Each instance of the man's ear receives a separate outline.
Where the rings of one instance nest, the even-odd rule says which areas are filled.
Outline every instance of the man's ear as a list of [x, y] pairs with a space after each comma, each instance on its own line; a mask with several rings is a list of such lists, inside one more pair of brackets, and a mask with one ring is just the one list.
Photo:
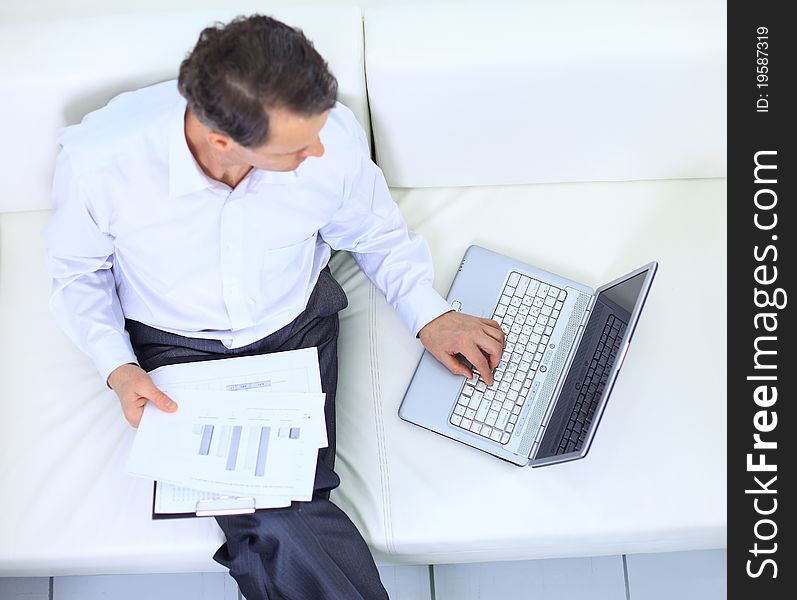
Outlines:
[[220, 152], [226, 152], [231, 149], [233, 140], [224, 134], [214, 131], [209, 131], [208, 136], [208, 142], [210, 143], [211, 147]]

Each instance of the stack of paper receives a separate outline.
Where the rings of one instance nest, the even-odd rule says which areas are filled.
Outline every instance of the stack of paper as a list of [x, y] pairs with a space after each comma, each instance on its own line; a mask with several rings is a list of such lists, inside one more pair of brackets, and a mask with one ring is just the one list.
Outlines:
[[155, 384], [179, 404], [178, 412], [167, 413], [147, 403], [127, 464], [127, 473], [158, 480], [154, 514], [224, 514], [287, 506], [294, 500], [311, 500], [318, 449], [327, 446], [324, 406], [316, 348], [288, 352], [172, 365], [157, 369], [150, 374]]

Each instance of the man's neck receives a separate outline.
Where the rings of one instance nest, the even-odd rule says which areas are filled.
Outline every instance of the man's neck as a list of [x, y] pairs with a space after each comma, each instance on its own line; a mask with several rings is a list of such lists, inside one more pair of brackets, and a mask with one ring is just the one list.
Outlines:
[[185, 112], [184, 125], [184, 131], [188, 147], [197, 163], [207, 176], [217, 181], [224, 183], [233, 189], [244, 179], [251, 169], [251, 165], [235, 165], [226, 163], [219, 154], [209, 143], [207, 137], [208, 128], [201, 123], [189, 108]]

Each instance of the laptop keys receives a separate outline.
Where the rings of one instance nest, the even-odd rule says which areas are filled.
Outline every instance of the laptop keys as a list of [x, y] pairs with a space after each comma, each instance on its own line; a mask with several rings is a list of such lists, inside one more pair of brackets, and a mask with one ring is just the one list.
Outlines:
[[541, 282], [518, 272], [513, 272], [509, 275], [492, 318], [499, 322], [507, 337], [507, 343], [501, 362], [493, 374], [495, 383], [489, 388], [477, 372], [466, 383], [450, 417], [450, 424], [501, 444], [507, 444], [518, 421], [520, 413], [540, 367], [545, 347], [552, 332], [567, 294], [565, 290]]
[[595, 412], [600, 401], [605, 384], [614, 362], [612, 356], [618, 350], [627, 325], [613, 315], [609, 315], [596, 348], [592, 360], [587, 363], [589, 367], [579, 388], [580, 392], [562, 436], [558, 449], [557, 454], [564, 454], [581, 450]]

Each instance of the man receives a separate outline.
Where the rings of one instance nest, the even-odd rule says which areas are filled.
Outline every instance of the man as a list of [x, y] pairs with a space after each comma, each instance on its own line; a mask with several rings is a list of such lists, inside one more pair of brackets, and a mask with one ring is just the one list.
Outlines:
[[103, 378], [118, 396], [125, 418], [136, 428], [148, 401], [169, 412], [178, 406], [155, 386], [146, 372], [165, 364], [317, 346], [330, 445], [319, 452], [313, 500], [284, 509], [216, 518], [228, 539], [213, 558], [230, 569], [246, 599], [366, 599], [387, 597], [367, 547], [351, 521], [327, 499], [339, 480], [334, 472], [334, 402], [337, 379], [337, 312], [346, 306], [346, 297], [326, 267], [332, 248], [348, 250], [422, 343], [454, 373], [473, 376], [457, 355], [463, 356], [492, 383], [491, 371], [499, 362], [505, 336], [496, 322], [454, 312], [432, 288], [432, 267], [426, 243], [408, 231], [388, 193], [382, 173], [370, 159], [364, 133], [349, 110], [336, 102], [337, 82], [304, 34], [268, 17], [256, 16], [203, 30], [195, 48], [181, 65], [178, 83], [168, 82], [122, 95], [62, 133], [54, 183], [55, 214], [46, 231], [49, 269], [54, 280], [51, 307], [67, 332], [94, 361]]

